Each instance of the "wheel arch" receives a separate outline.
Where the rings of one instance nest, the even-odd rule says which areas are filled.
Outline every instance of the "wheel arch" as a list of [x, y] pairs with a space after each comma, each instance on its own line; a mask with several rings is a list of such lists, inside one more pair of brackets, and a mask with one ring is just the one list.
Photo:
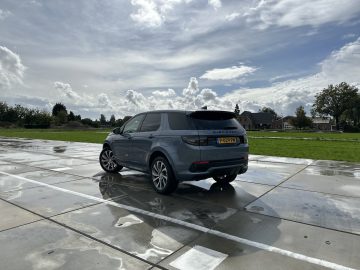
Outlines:
[[168, 153], [163, 149], [159, 148], [155, 148], [148, 157], [148, 161], [147, 162], [149, 170], [152, 162], [156, 157], [161, 156], [167, 159], [167, 160], [170, 164], [174, 173], [175, 173], [174, 168], [173, 162]]
[[111, 149], [110, 144], [110, 143], [106, 141], [106, 142], [103, 143], [103, 148], [101, 149], [106, 149], [107, 148]]

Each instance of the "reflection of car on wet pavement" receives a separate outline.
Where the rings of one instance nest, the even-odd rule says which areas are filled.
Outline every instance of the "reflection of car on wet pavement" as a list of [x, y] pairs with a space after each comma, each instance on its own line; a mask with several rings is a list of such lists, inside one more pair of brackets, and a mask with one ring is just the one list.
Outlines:
[[236, 119], [234, 113], [223, 111], [205, 111], [192, 112], [178, 111], [156, 111], [138, 114], [132, 118], [120, 128], [114, 129], [105, 140], [102, 151], [99, 158], [101, 167], [108, 172], [117, 172], [126, 167], [151, 174], [152, 184], [157, 192], [165, 194], [173, 192], [180, 181], [201, 180], [211, 177], [220, 183], [226, 184], [233, 181], [237, 175], [247, 172], [248, 160], [248, 148], [246, 132]]

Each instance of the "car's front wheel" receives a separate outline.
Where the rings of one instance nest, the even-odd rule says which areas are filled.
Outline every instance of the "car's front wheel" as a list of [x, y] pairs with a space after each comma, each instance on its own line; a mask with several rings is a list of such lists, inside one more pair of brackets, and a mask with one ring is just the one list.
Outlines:
[[151, 164], [151, 176], [152, 184], [154, 188], [158, 193], [165, 194], [169, 194], [173, 192], [177, 188], [178, 182], [174, 175], [171, 167], [169, 163], [165, 157], [159, 156], [154, 159]]
[[237, 174], [230, 174], [228, 175], [214, 176], [213, 178], [217, 183], [222, 184], [227, 184], [235, 180], [237, 176]]
[[102, 168], [104, 170], [107, 172], [114, 173], [119, 172], [123, 167], [117, 164], [117, 162], [115, 161], [113, 153], [111, 149], [110, 148], [106, 148], [102, 150], [99, 157], [99, 161]]

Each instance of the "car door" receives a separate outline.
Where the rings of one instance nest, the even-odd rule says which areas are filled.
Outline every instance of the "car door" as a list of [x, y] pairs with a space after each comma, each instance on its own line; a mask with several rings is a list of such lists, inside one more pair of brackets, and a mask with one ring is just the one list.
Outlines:
[[120, 134], [116, 134], [112, 142], [111, 147], [116, 158], [121, 165], [127, 166], [131, 166], [132, 162], [132, 140], [133, 136], [138, 130], [146, 114], [141, 114], [136, 116], [129, 120], [121, 130]]
[[132, 158], [133, 164], [137, 169], [145, 171], [148, 169], [147, 158], [152, 148], [153, 144], [157, 141], [160, 131], [162, 114], [160, 113], [154, 112], [152, 113], [147, 113], [138, 132], [133, 134], [132, 141]]

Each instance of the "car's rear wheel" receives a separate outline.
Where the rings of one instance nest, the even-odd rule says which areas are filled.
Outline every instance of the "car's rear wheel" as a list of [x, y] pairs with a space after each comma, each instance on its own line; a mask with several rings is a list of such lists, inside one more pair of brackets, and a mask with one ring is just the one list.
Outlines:
[[174, 175], [171, 167], [169, 163], [165, 157], [159, 156], [154, 159], [151, 164], [151, 176], [152, 184], [154, 188], [158, 193], [165, 194], [169, 194], [173, 192], [177, 188], [178, 184], [178, 182]]
[[217, 176], [213, 176], [213, 178], [217, 183], [222, 184], [227, 184], [235, 180], [237, 176], [237, 174], [230, 174], [228, 175], [224, 174], [226, 175]]
[[118, 164], [117, 163], [114, 158], [114, 156], [112, 150], [109, 148], [104, 148], [101, 152], [99, 157], [99, 161], [102, 168], [104, 170], [107, 172], [114, 173], [119, 172], [123, 167]]

